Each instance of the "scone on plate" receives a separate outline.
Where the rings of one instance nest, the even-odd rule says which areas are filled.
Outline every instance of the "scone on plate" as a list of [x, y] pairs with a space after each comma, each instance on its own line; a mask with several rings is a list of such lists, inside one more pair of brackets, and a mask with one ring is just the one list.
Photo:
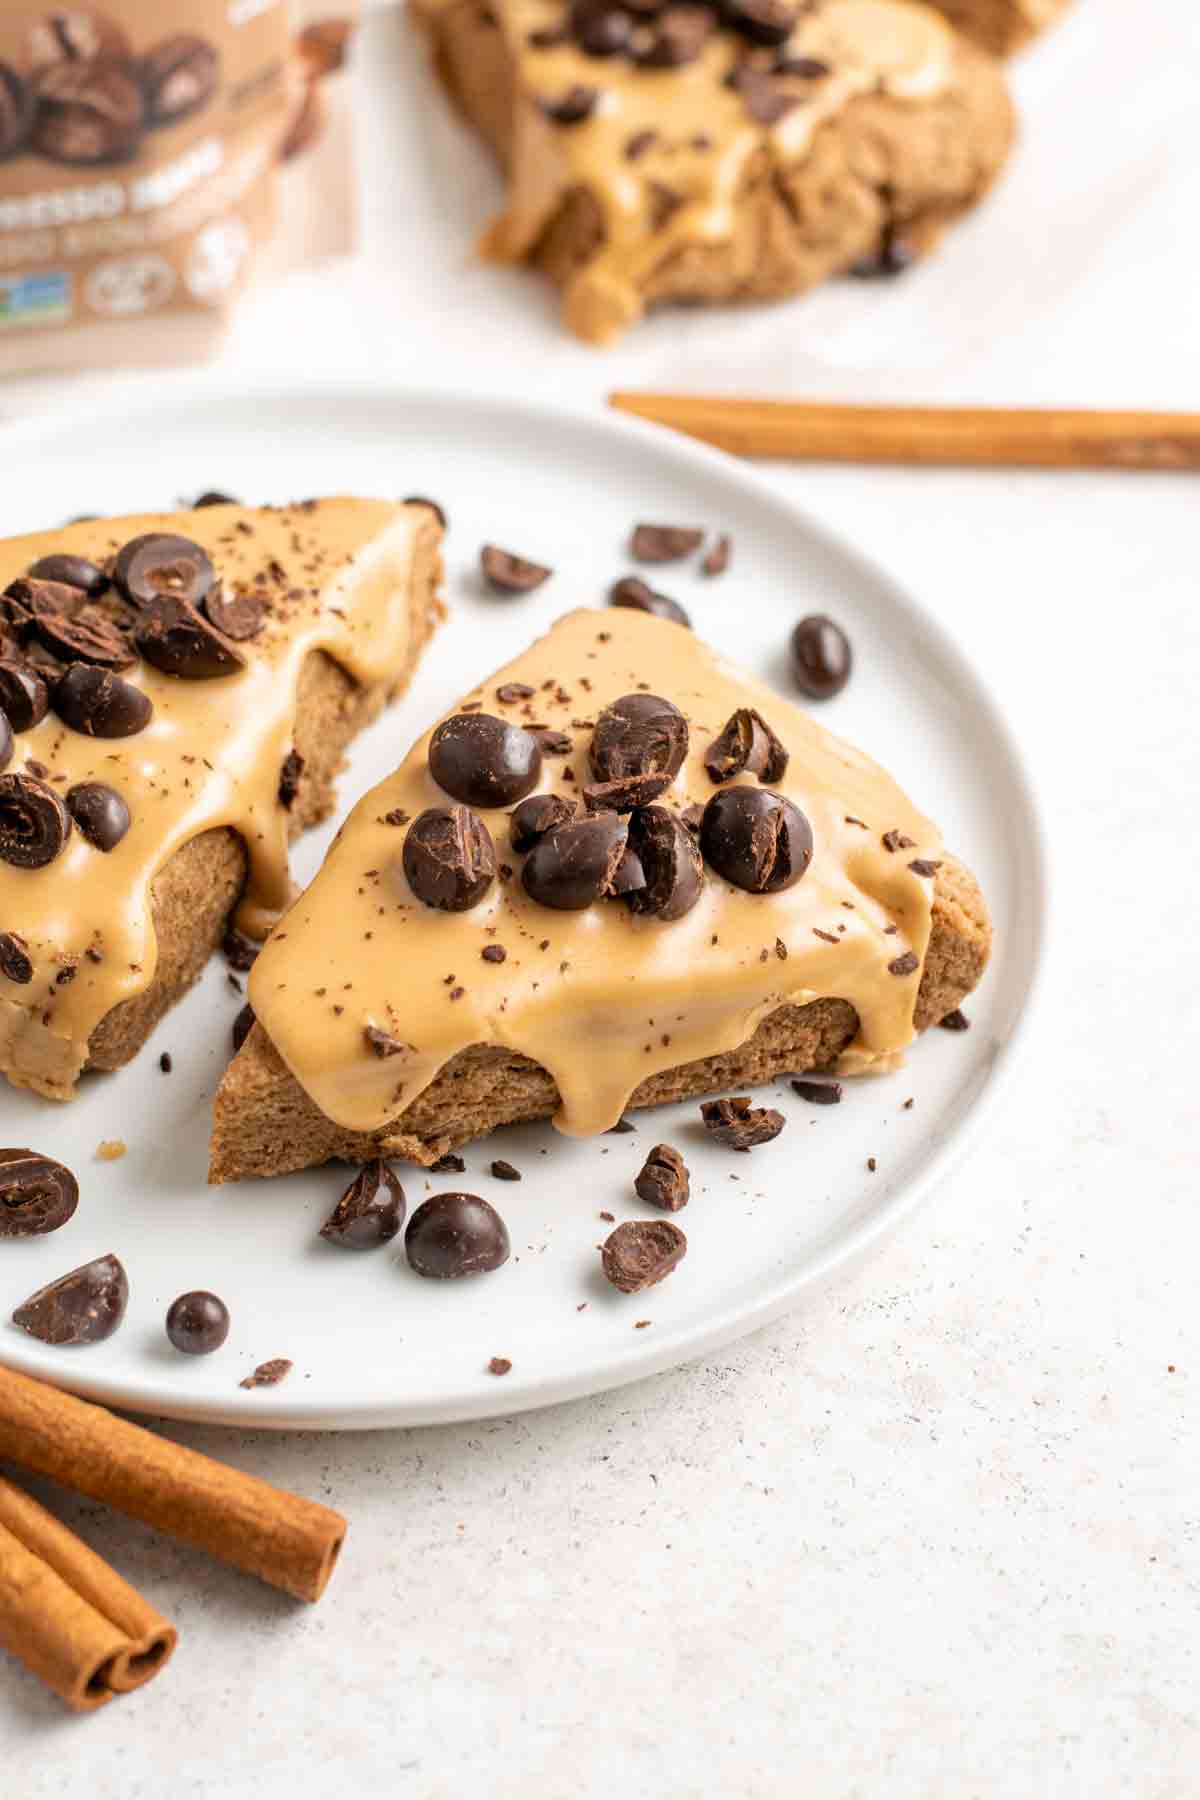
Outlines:
[[181, 513], [89, 521], [0, 543], [0, 1068], [12, 1083], [55, 1099], [69, 1099], [84, 1068], [114, 1070], [134, 1056], [166, 1009], [188, 989], [231, 924], [261, 938], [289, 901], [288, 842], [332, 809], [333, 781], [348, 742], [407, 682], [437, 617], [441, 527], [430, 505], [336, 497], [263, 510], [223, 503]]
[[516, 660], [471, 692], [350, 815], [316, 879], [268, 941], [249, 978], [255, 1023], [216, 1094], [210, 1179], [218, 1182], [382, 1155], [429, 1165], [453, 1147], [509, 1123], [548, 1117], [575, 1136], [607, 1131], [624, 1111], [812, 1069], [885, 1070], [897, 1064], [917, 1033], [954, 1009], [981, 978], [991, 942], [986, 907], [972, 875], [943, 849], [938, 831], [880, 767], [672, 622], [618, 609], [572, 612]]
[[1007, 55], [1021, 48], [1032, 38], [1059, 18], [1065, 11], [1071, 0], [932, 0], [960, 31], [995, 55]]
[[933, 244], [943, 228], [985, 193], [1010, 149], [1014, 121], [1003, 74], [993, 59], [957, 35], [938, 11], [902, 0], [727, 0], [723, 6], [583, 0], [413, 0], [432, 32], [436, 61], [447, 88], [508, 171], [508, 204], [486, 233], [483, 250], [494, 259], [534, 265], [562, 288], [564, 321], [583, 340], [609, 343], [653, 306], [781, 299], [846, 269], [890, 272]]

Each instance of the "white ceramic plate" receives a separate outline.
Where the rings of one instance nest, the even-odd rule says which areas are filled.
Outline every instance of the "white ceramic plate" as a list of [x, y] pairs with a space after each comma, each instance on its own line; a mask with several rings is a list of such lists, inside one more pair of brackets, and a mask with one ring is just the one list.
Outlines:
[[[422, 1281], [405, 1266], [400, 1245], [359, 1257], [329, 1248], [315, 1234], [348, 1179], [340, 1168], [214, 1190], [205, 1185], [207, 1118], [238, 1005], [220, 958], [127, 1070], [86, 1080], [81, 1098], [66, 1109], [3, 1089], [1, 1139], [59, 1156], [79, 1173], [83, 1198], [71, 1224], [51, 1237], [0, 1244], [0, 1358], [14, 1366], [136, 1410], [242, 1424], [339, 1428], [445, 1421], [517, 1410], [606, 1388], [693, 1357], [762, 1323], [872, 1242], [943, 1175], [978, 1125], [1027, 1014], [1044, 925], [1044, 851], [1029, 782], [994, 699], [936, 623], [885, 577], [719, 454], [616, 417], [552, 415], [507, 402], [356, 389], [238, 392], [192, 381], [129, 387], [97, 411], [5, 432], [0, 535], [41, 527], [78, 513], [150, 510], [212, 486], [261, 502], [324, 492], [436, 495], [450, 511], [448, 596], [452, 610], [408, 696], [357, 745], [340, 791], [344, 807], [393, 766], [428, 720], [571, 605], [599, 600], [626, 563], [622, 548], [635, 518], [704, 523], [734, 534], [734, 566], [720, 581], [704, 581], [689, 566], [663, 571], [659, 585], [685, 602], [700, 633], [790, 694], [785, 645], [792, 622], [811, 609], [829, 610], [847, 627], [857, 653], [854, 680], [821, 717], [890, 767], [979, 876], [995, 917], [997, 950], [965, 1036], [932, 1031], [897, 1075], [851, 1085], [840, 1108], [811, 1108], [780, 1082], [763, 1096], [789, 1119], [781, 1138], [743, 1158], [703, 1143], [695, 1103], [638, 1116], [638, 1133], [576, 1144], [544, 1126], [515, 1129], [466, 1150], [466, 1177], [404, 1176], [410, 1212], [428, 1191], [465, 1186], [497, 1203], [511, 1228], [514, 1260], [497, 1275], [446, 1285]], [[610, 1228], [598, 1215], [647, 1216], [630, 1184], [649, 1146], [673, 1140], [693, 1169], [686, 1263], [663, 1285], [637, 1297], [619, 1296], [601, 1279], [595, 1246]], [[42, 1282], [111, 1249], [128, 1267], [132, 1295], [124, 1326], [108, 1343], [74, 1351], [39, 1346], [6, 1322], [12, 1307]], [[163, 1314], [176, 1293], [199, 1286], [222, 1294], [234, 1319], [225, 1348], [208, 1358], [183, 1358], [165, 1340]], [[510, 546], [558, 571], [536, 596], [505, 600], [482, 594], [475, 558], [483, 540]], [[282, 1386], [243, 1392], [237, 1383], [257, 1362], [281, 1355], [296, 1365]], [[333, 824], [298, 847], [295, 871], [305, 879], [318, 865]], [[501, 1155], [525, 1172], [521, 1185], [498, 1183], [487, 1170]], [[117, 1137], [129, 1145], [123, 1161], [98, 1162], [96, 1145]], [[507, 1377], [486, 1372], [494, 1355], [512, 1359]]]

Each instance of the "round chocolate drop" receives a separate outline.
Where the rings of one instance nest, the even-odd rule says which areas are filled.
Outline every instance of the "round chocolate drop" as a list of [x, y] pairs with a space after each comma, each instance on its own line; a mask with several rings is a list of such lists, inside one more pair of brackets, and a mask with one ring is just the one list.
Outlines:
[[69, 667], [54, 689], [53, 706], [59, 717], [72, 729], [82, 734], [106, 739], [127, 737], [138, 733], [148, 725], [153, 714], [153, 704], [143, 690], [115, 673], [77, 662]]
[[84, 838], [102, 852], [109, 852], [119, 843], [129, 829], [131, 816], [124, 798], [113, 788], [98, 782], [86, 782], [74, 785], [66, 794], [67, 808]]
[[402, 861], [405, 875], [416, 897], [431, 908], [452, 912], [467, 911], [481, 901], [495, 878], [497, 866], [494, 844], [486, 825], [468, 806], [428, 808], [410, 826], [403, 848]]
[[40, 1288], [12, 1313], [13, 1322], [34, 1338], [51, 1345], [86, 1345], [107, 1339], [117, 1330], [124, 1316], [129, 1296], [128, 1277], [118, 1257], [109, 1253], [75, 1269]]
[[181, 679], [204, 680], [223, 678], [240, 672], [247, 665], [244, 656], [189, 602], [171, 597], [163, 597], [143, 607], [134, 635], [137, 648], [146, 661], [161, 672]]
[[0, 859], [14, 866], [27, 869], [41, 868], [54, 860], [65, 846], [71, 830], [71, 819], [59, 795], [45, 783], [24, 773], [0, 774]]
[[20, 732], [31, 730], [44, 718], [49, 706], [49, 691], [45, 681], [35, 668], [26, 662], [0, 658], [0, 707], [13, 731]]
[[619, 781], [632, 776], [663, 774], [673, 779], [686, 759], [689, 743], [689, 728], [683, 715], [671, 701], [651, 693], [635, 693], [623, 696], [604, 709], [597, 719], [589, 756], [594, 773], [603, 782]]
[[429, 749], [429, 769], [436, 783], [455, 798], [469, 805], [484, 808], [511, 806], [527, 796], [537, 785], [541, 775], [542, 751], [534, 735], [493, 715], [460, 712], [442, 723], [434, 732]]
[[431, 1279], [453, 1279], [498, 1269], [510, 1256], [509, 1234], [501, 1216], [485, 1199], [466, 1193], [447, 1193], [432, 1197], [416, 1209], [405, 1232], [405, 1247], [410, 1265], [418, 1274]]
[[829, 699], [841, 692], [848, 682], [852, 668], [852, 650], [845, 632], [829, 617], [820, 614], [807, 616], [799, 622], [792, 633], [791, 646], [794, 675], [797, 685], [810, 699]]
[[139, 610], [167, 597], [197, 606], [215, 583], [215, 571], [206, 551], [192, 540], [174, 534], [148, 533], [131, 540], [118, 552], [113, 565], [112, 578], [124, 598]]
[[704, 857], [717, 872], [735, 886], [753, 894], [777, 893], [795, 884], [806, 872], [813, 854], [813, 834], [807, 818], [793, 802], [769, 789], [736, 786], [722, 789], [707, 803], [701, 824], [700, 843]]
[[651, 589], [647, 583], [637, 577], [631, 576], [618, 580], [609, 591], [609, 604], [616, 607], [643, 612], [690, 629], [691, 621], [683, 607], [670, 598]]
[[66, 1224], [77, 1208], [79, 1196], [78, 1184], [72, 1172], [62, 1163], [28, 1149], [2, 1149], [0, 1153], [0, 1239], [48, 1234]]
[[208, 1354], [218, 1349], [226, 1340], [230, 1326], [230, 1316], [227, 1305], [216, 1295], [204, 1289], [183, 1293], [175, 1299], [167, 1311], [165, 1324], [166, 1334], [174, 1347], [185, 1354], [198, 1355]]
[[522, 879], [528, 895], [540, 904], [556, 910], [579, 911], [613, 891], [627, 846], [628, 828], [626, 820], [614, 812], [596, 812], [554, 829], [538, 840], [523, 866]]
[[66, 553], [53, 553], [39, 559], [27, 571], [29, 578], [62, 584], [78, 589], [90, 597], [94, 597], [104, 592], [109, 586], [109, 576], [100, 566], [86, 558]]

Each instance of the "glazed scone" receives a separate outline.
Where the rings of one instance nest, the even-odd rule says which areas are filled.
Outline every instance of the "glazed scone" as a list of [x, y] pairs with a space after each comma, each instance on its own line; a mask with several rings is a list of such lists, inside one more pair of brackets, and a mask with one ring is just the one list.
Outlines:
[[349, 740], [407, 683], [438, 615], [441, 527], [430, 505], [335, 497], [276, 509], [215, 505], [180, 513], [91, 521], [0, 543], [0, 705], [13, 731], [0, 727], [0, 1067], [12, 1083], [54, 1099], [69, 1099], [84, 1068], [114, 1070], [134, 1056], [158, 1020], [195, 979], [231, 924], [260, 939], [290, 900], [287, 843], [332, 810], [334, 778]]
[[[215, 1101], [211, 1180], [266, 1176], [330, 1160], [393, 1156], [428, 1165], [454, 1146], [507, 1123], [551, 1116], [566, 1133], [588, 1136], [610, 1128], [624, 1111], [809, 1069], [886, 1070], [898, 1062], [918, 1031], [949, 1013], [980, 980], [991, 930], [978, 886], [886, 773], [773, 691], [743, 675], [682, 627], [632, 611], [578, 611], [470, 694], [349, 817], [316, 879], [268, 941], [249, 979], [256, 1024], [226, 1073]], [[770, 872], [731, 860], [726, 808], [768, 816]], [[656, 719], [640, 775], [618, 760], [631, 707]], [[504, 744], [507, 771], [479, 780], [462, 758], [481, 742]], [[752, 724], [747, 761], [712, 758], [732, 715]], [[547, 729], [564, 739], [537, 750]]]
[[1057, 20], [1065, 11], [1071, 0], [932, 0], [958, 30], [995, 55], [1005, 56], [1021, 48], [1032, 38]]
[[508, 205], [484, 235], [483, 250], [492, 259], [534, 265], [561, 287], [566, 326], [588, 342], [607, 344], [653, 306], [781, 299], [851, 268], [889, 270], [933, 244], [943, 227], [984, 194], [1010, 150], [1014, 119], [1003, 75], [993, 60], [957, 35], [939, 13], [904, 0], [729, 0], [724, 8], [641, 0], [628, 10], [591, 0], [413, 0], [432, 33], [437, 66], [449, 91], [508, 171]]

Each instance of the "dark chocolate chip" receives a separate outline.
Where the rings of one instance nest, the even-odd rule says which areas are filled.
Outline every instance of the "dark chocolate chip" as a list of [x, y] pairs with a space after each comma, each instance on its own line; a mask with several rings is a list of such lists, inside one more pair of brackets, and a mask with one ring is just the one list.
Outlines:
[[542, 97], [539, 101], [540, 108], [553, 122], [565, 126], [571, 126], [585, 121], [592, 115], [600, 95], [596, 88], [582, 84], [575, 84], [554, 98]]
[[915, 840], [908, 836], [897, 828], [893, 828], [882, 834], [881, 842], [884, 848], [890, 853], [895, 853], [901, 850], [915, 847]]
[[84, 782], [71, 787], [66, 794], [66, 806], [84, 838], [102, 852], [110, 852], [122, 839], [128, 831], [131, 821], [129, 809], [124, 799], [116, 790], [101, 782]]
[[726, 572], [730, 564], [732, 553], [732, 538], [727, 534], [721, 534], [707, 551], [700, 564], [701, 571], [706, 577], [713, 578]]
[[37, 560], [26, 573], [31, 579], [41, 580], [78, 589], [93, 599], [109, 587], [109, 577], [106, 571], [88, 559], [68, 553], [52, 553]]
[[840, 1103], [843, 1095], [842, 1084], [836, 1080], [805, 1077], [792, 1080], [791, 1085], [794, 1091], [803, 1099], [817, 1105], [832, 1105]]
[[216, 47], [195, 33], [181, 32], [167, 38], [140, 57], [139, 70], [146, 106], [147, 123], [152, 127], [178, 124], [207, 106], [216, 94], [220, 69], [220, 59]]
[[515, 704], [523, 700], [531, 698], [536, 690], [528, 684], [516, 682], [504, 683], [496, 689], [496, 699], [505, 704]]
[[813, 854], [813, 832], [804, 814], [790, 800], [768, 789], [739, 786], [720, 790], [707, 804], [701, 826], [701, 848], [708, 863], [731, 884], [752, 893], [776, 893], [800, 880], [807, 870]]
[[678, 603], [666, 596], [653, 590], [639, 578], [630, 576], [619, 579], [609, 590], [609, 604], [615, 607], [642, 612], [689, 629], [691, 625], [690, 617]]
[[247, 973], [253, 966], [261, 952], [262, 945], [233, 925], [229, 925], [226, 929], [222, 942], [222, 949], [229, 966], [240, 973]]
[[888, 963], [888, 972], [897, 977], [906, 977], [916, 972], [920, 965], [920, 959], [911, 949]]
[[680, 1228], [666, 1220], [657, 1221], [630, 1221], [616, 1227], [601, 1247], [602, 1270], [611, 1285], [628, 1294], [639, 1292], [661, 1281], [674, 1269], [686, 1254], [687, 1240]]
[[112, 579], [124, 598], [137, 609], [148, 607], [165, 598], [178, 600], [197, 607], [215, 584], [215, 572], [207, 552], [193, 541], [175, 534], [147, 533], [132, 539], [118, 552], [113, 565]]
[[124, 1317], [129, 1293], [127, 1275], [119, 1259], [111, 1253], [87, 1263], [37, 1290], [12, 1314], [13, 1322], [39, 1341], [54, 1345], [85, 1345], [102, 1341], [114, 1333]]
[[682, 559], [699, 547], [704, 535], [702, 529], [658, 524], [641, 523], [636, 526], [632, 534], [630, 549], [635, 559], [643, 562], [664, 563]]
[[61, 61], [42, 68], [33, 82], [37, 108], [31, 139], [33, 147], [51, 161], [85, 167], [122, 163], [134, 158], [142, 140], [144, 107], [141, 91], [128, 68], [117, 61], [99, 60]]
[[79, 1196], [77, 1180], [64, 1164], [28, 1149], [0, 1149], [0, 1239], [48, 1234], [65, 1225], [76, 1212]]
[[630, 823], [629, 843], [641, 866], [645, 885], [626, 896], [633, 912], [654, 916], [667, 923], [682, 917], [699, 901], [704, 883], [703, 860], [694, 837], [679, 817], [664, 807], [650, 806], [635, 812]]
[[4, 931], [0, 933], [0, 974], [15, 985], [28, 985], [33, 979], [33, 964], [28, 954], [24, 938], [15, 933]]
[[852, 651], [846, 634], [833, 620], [824, 615], [810, 615], [799, 622], [792, 633], [791, 647], [794, 676], [800, 690], [812, 699], [829, 699], [845, 689], [852, 670]]
[[0, 661], [0, 710], [15, 732], [28, 731], [42, 721], [49, 707], [49, 692], [46, 682], [36, 670], [27, 663], [5, 658]]
[[574, 748], [574, 740], [568, 733], [555, 729], [542, 727], [533, 729], [543, 755], [547, 757], [558, 757], [571, 754]]
[[510, 841], [514, 850], [522, 854], [530, 850], [536, 842], [548, 832], [574, 818], [577, 809], [572, 801], [558, 794], [544, 793], [529, 796], [516, 807], [511, 816], [510, 825]]
[[448, 517], [445, 510], [440, 503], [426, 496], [420, 495], [409, 495], [404, 498], [403, 504], [422, 506], [432, 511], [444, 532], [448, 527]]
[[772, 1140], [783, 1130], [785, 1122], [783, 1115], [773, 1109], [753, 1108], [749, 1097], [731, 1097], [702, 1103], [700, 1110], [706, 1131], [713, 1140], [735, 1150], [747, 1152], [754, 1147]]
[[71, 820], [63, 801], [53, 789], [37, 778], [17, 772], [0, 775], [0, 860], [20, 868], [33, 869], [45, 866], [61, 853], [70, 834]]
[[253, 593], [227, 592], [218, 584], [204, 597], [203, 608], [211, 624], [228, 639], [239, 642], [253, 638], [262, 630], [266, 619], [264, 602]]
[[320, 1228], [319, 1235], [330, 1243], [352, 1250], [369, 1250], [389, 1242], [398, 1235], [405, 1217], [405, 1197], [399, 1180], [382, 1159], [376, 1159], [364, 1165], [343, 1193], [333, 1212]]
[[405, 1247], [410, 1265], [419, 1275], [434, 1279], [454, 1279], [499, 1269], [510, 1256], [509, 1234], [501, 1216], [485, 1199], [466, 1193], [448, 1193], [431, 1197], [419, 1206], [409, 1222], [405, 1236]]
[[493, 715], [460, 713], [443, 722], [434, 732], [429, 747], [429, 768], [436, 783], [457, 800], [476, 807], [490, 808], [513, 805], [535, 789], [541, 774], [541, 749], [534, 734]]
[[722, 10], [725, 24], [755, 44], [768, 47], [777, 47], [786, 41], [796, 26], [802, 8], [795, 0], [722, 0]]
[[755, 709], [739, 708], [730, 717], [719, 736], [705, 753], [705, 767], [713, 783], [722, 783], [745, 772], [756, 775], [761, 783], [775, 783], [783, 778], [789, 763], [789, 753], [769, 725]]
[[964, 1032], [970, 1029], [970, 1020], [959, 1007], [944, 1015], [938, 1023], [943, 1030], [958, 1033]]
[[192, 506], [194, 510], [206, 509], [215, 506], [236, 505], [240, 504], [234, 497], [220, 490], [206, 490], [193, 501]]
[[621, 813], [648, 806], [662, 795], [670, 784], [671, 776], [665, 773], [630, 774], [615, 780], [585, 785], [582, 791], [585, 805], [589, 812], [611, 810]]
[[251, 1006], [247, 1003], [241, 1008], [234, 1021], [232, 1029], [232, 1040], [234, 1052], [239, 1052], [255, 1023], [255, 1015]]
[[572, 911], [581, 910], [610, 893], [627, 843], [627, 822], [614, 812], [595, 813], [560, 826], [538, 839], [526, 861], [521, 875], [525, 889], [536, 902], [553, 909]]
[[173, 1301], [166, 1314], [165, 1327], [167, 1337], [177, 1350], [190, 1355], [202, 1355], [214, 1352], [226, 1342], [230, 1326], [230, 1315], [227, 1306], [217, 1295], [205, 1290], [193, 1290], [180, 1295]]
[[688, 1203], [690, 1192], [689, 1172], [682, 1156], [678, 1150], [668, 1144], [659, 1144], [652, 1149], [634, 1181], [635, 1192], [642, 1201], [668, 1212], [678, 1212]]
[[153, 715], [153, 704], [143, 690], [110, 671], [83, 664], [73, 664], [54, 687], [52, 702], [55, 712], [72, 729], [85, 735], [107, 739], [131, 736], [145, 729]]
[[205, 619], [195, 606], [184, 600], [164, 597], [142, 607], [134, 633], [135, 642], [144, 659], [162, 673], [187, 680], [219, 679], [238, 673], [246, 667], [245, 657]]
[[521, 1172], [509, 1162], [503, 1159], [496, 1159], [491, 1164], [491, 1173], [495, 1179], [511, 1182], [522, 1180]]
[[405, 839], [402, 855], [403, 870], [415, 896], [428, 907], [449, 912], [463, 912], [480, 903], [496, 876], [496, 849], [486, 825], [472, 809], [461, 806], [428, 808], [412, 824]]
[[619, 782], [630, 776], [665, 775], [670, 781], [678, 773], [687, 755], [690, 736], [686, 719], [672, 702], [654, 694], [636, 693], [623, 696], [602, 711], [597, 720], [589, 753], [592, 770], [600, 782]]
[[554, 571], [550, 568], [490, 544], [482, 546], [480, 554], [481, 567], [484, 578], [494, 590], [505, 593], [527, 593], [541, 586]]
[[31, 86], [16, 69], [7, 63], [0, 62], [0, 162], [18, 154], [25, 146], [36, 111], [36, 104]]
[[280, 805], [286, 810], [290, 810], [299, 792], [306, 759], [294, 747], [289, 750], [282, 763], [278, 788], [278, 797]]
[[288, 1375], [294, 1366], [293, 1361], [287, 1358], [272, 1358], [260, 1364], [238, 1384], [241, 1389], [251, 1389], [279, 1385]]

